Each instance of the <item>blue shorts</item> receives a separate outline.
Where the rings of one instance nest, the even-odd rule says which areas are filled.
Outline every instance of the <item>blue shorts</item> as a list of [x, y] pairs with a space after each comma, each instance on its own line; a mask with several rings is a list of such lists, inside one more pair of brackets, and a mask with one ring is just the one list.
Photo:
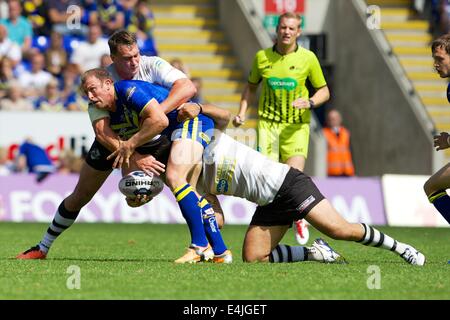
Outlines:
[[188, 139], [196, 141], [202, 144], [203, 147], [206, 148], [210, 142], [213, 132], [214, 127], [214, 123], [212, 119], [207, 116], [200, 114], [195, 118], [186, 120], [183, 122], [178, 122], [176, 119], [176, 114], [168, 114], [169, 122], [169, 126], [161, 134], [168, 136], [172, 142], [181, 139]]

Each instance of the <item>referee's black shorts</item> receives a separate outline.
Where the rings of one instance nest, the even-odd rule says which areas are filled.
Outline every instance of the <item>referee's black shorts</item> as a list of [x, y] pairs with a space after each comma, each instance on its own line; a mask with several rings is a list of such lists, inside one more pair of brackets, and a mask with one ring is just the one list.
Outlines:
[[[97, 170], [102, 171], [107, 171], [112, 170], [114, 159], [107, 160], [107, 158], [111, 153], [108, 149], [104, 147], [101, 143], [95, 140], [87, 154], [85, 159], [88, 165]], [[159, 138], [144, 145], [135, 149], [140, 155], [145, 155], [149, 154], [155, 157], [156, 159], [164, 164], [167, 164], [170, 152], [171, 142], [165, 135], [161, 135]]]
[[318, 204], [324, 197], [314, 183], [311, 178], [295, 168], [290, 168], [283, 183], [273, 201], [266, 205], [257, 207], [252, 219], [250, 225], [265, 226], [278, 226], [287, 225], [291, 226], [293, 222], [304, 218], [314, 206]]

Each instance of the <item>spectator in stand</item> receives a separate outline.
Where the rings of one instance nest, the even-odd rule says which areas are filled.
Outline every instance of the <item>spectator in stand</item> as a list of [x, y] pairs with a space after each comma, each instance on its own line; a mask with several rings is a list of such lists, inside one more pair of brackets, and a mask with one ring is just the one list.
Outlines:
[[[52, 24], [52, 30], [57, 32], [63, 35], [85, 35], [87, 31], [86, 25], [80, 24], [75, 27], [73, 24], [78, 22], [75, 18], [76, 14], [83, 16], [84, 12], [81, 1], [79, 0], [47, 0], [49, 22]], [[81, 12], [77, 12], [70, 10], [70, 6], [77, 6]]]
[[104, 34], [110, 36], [116, 31], [124, 28], [125, 22], [124, 12], [122, 7], [117, 0], [99, 0], [97, 3], [97, 7], [98, 21]]
[[155, 24], [155, 20], [154, 15], [147, 1], [139, 0], [129, 23], [126, 27], [128, 31], [136, 34], [137, 39], [143, 43], [140, 49], [142, 54], [152, 56], [156, 56], [158, 55], [156, 47], [154, 40], [153, 32]]
[[185, 74], [189, 79], [190, 77], [189, 70], [187, 66], [183, 63], [181, 59], [177, 58], [173, 58], [169, 63], [175, 68], [179, 70]]
[[36, 174], [36, 180], [38, 183], [43, 181], [49, 174], [53, 173], [55, 169], [50, 158], [47, 153], [43, 148], [32, 142], [32, 141], [29, 137], [19, 148], [19, 152], [16, 161], [16, 167], [17, 171], [22, 172], [28, 172]]
[[6, 97], [0, 100], [0, 110], [7, 111], [33, 111], [34, 109], [33, 105], [30, 100], [26, 99], [23, 94], [23, 89], [17, 81], [10, 81], [7, 91]]
[[31, 48], [32, 38], [33, 34], [32, 30], [32, 26], [28, 19], [21, 15], [22, 9], [20, 2], [17, 0], [9, 0], [9, 18], [0, 20], [1, 24], [5, 25], [8, 31], [8, 35], [9, 39], [18, 44], [21, 49], [22, 54], [26, 55]]
[[59, 87], [60, 87], [62, 97], [66, 100], [76, 100], [77, 90], [80, 83], [80, 73], [78, 65], [73, 63], [70, 63], [63, 67], [62, 76]]
[[35, 103], [35, 109], [42, 111], [50, 111], [77, 110], [76, 106], [70, 105], [75, 103], [74, 99], [67, 100], [63, 98], [61, 93], [58, 88], [58, 82], [54, 77], [46, 86], [45, 91], [45, 95], [38, 98]]
[[7, 0], [0, 0], [0, 19], [7, 19], [8, 17], [8, 13], [9, 9], [8, 7]]
[[57, 77], [61, 74], [63, 66], [67, 65], [67, 53], [63, 47], [63, 39], [62, 35], [55, 31], [51, 31], [50, 46], [45, 53], [46, 68], [53, 76]]
[[50, 81], [52, 79], [52, 75], [48, 72], [44, 70], [44, 66], [45, 62], [43, 54], [39, 52], [35, 52], [31, 58], [31, 71], [25, 71], [19, 75], [18, 79], [22, 87], [27, 88], [26, 92], [26, 96], [32, 98], [30, 99], [35, 99], [43, 94], [46, 86]]
[[97, 11], [97, 1], [95, 0], [82, 0], [82, 5], [84, 9], [84, 11], [83, 15], [81, 19], [81, 23], [87, 26], [91, 25], [92, 24], [96, 24], [98, 20]]
[[101, 68], [105, 68], [109, 66], [109, 65], [113, 63], [113, 62], [110, 55], [108, 54], [103, 54], [100, 59], [100, 66]]
[[327, 142], [327, 173], [329, 177], [349, 177], [355, 175], [354, 165], [353, 165], [349, 130], [342, 126], [342, 117], [339, 111], [335, 109], [329, 109], [326, 114], [326, 127], [322, 129]]
[[197, 91], [196, 93], [191, 99], [192, 102], [200, 103], [204, 103], [204, 101], [202, 95], [202, 79], [198, 77], [192, 77], [191, 80], [195, 87]]
[[6, 148], [2, 147], [0, 147], [0, 176], [5, 176], [10, 174], [14, 172], [14, 166], [13, 162], [8, 159], [8, 153]]
[[107, 40], [101, 37], [102, 33], [101, 29], [99, 25], [90, 25], [88, 31], [88, 37], [87, 41], [82, 41], [79, 45], [74, 51], [71, 58], [71, 62], [77, 64], [82, 72], [91, 69], [100, 67], [100, 60], [101, 56], [105, 54], [109, 54], [109, 48]]
[[2, 98], [7, 95], [7, 91], [10, 85], [10, 82], [16, 80], [14, 76], [13, 69], [13, 65], [11, 61], [11, 60], [6, 57], [3, 57], [0, 61], [0, 98]]
[[4, 25], [0, 24], [0, 59], [4, 57], [6, 57], [10, 59], [13, 65], [13, 67], [17, 65], [21, 60], [22, 59], [22, 55], [20, 47], [14, 42], [8, 38], [8, 33], [7, 29]]
[[31, 23], [34, 35], [41, 35], [48, 36], [50, 33], [51, 25], [49, 21], [48, 14], [48, 9], [46, 3], [42, 0], [26, 0], [22, 2], [24, 11], [24, 15]]

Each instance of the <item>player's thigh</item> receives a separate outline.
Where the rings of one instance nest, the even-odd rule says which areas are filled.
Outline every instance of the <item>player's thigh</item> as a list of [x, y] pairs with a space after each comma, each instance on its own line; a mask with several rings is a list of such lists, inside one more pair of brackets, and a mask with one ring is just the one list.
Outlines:
[[444, 190], [450, 187], [450, 163], [446, 165], [430, 177], [427, 181], [424, 186], [425, 191], [427, 195], [430, 195], [435, 192], [442, 190]]
[[278, 129], [279, 124], [275, 122], [265, 121], [267, 120], [260, 119], [258, 122], [258, 145], [257, 147], [258, 151], [265, 155], [271, 159], [278, 162], [279, 161], [280, 141], [279, 137], [280, 133]]
[[271, 251], [276, 247], [283, 237], [289, 227], [288, 225], [284, 226], [264, 226], [250, 225], [246, 233], [244, 241], [243, 250], [243, 259], [245, 262], [268, 261]]
[[[295, 157], [306, 159], [308, 154], [309, 139], [310, 133], [310, 129], [309, 124], [284, 124], [280, 134], [280, 152], [281, 162], [287, 163], [288, 159]], [[295, 166], [295, 160], [299, 160], [298, 166], [301, 167], [301, 159], [291, 159], [291, 163], [293, 161]], [[302, 171], [303, 171], [303, 168], [297, 168]]]
[[305, 218], [311, 225], [324, 234], [334, 239], [347, 240], [360, 240], [363, 235], [363, 230], [359, 224], [350, 223], [343, 218], [336, 210], [327, 199], [323, 199], [309, 211]]
[[166, 169], [166, 176], [168, 184], [172, 189], [178, 187], [179, 184], [186, 183], [189, 173], [194, 173], [192, 170], [201, 162], [203, 151], [203, 146], [198, 142], [188, 139], [180, 139], [173, 142], [169, 158]]

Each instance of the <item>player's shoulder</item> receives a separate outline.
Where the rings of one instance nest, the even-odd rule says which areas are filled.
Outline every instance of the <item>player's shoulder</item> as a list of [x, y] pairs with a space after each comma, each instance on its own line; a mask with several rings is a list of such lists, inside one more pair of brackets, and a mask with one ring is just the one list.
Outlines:
[[160, 57], [156, 56], [141, 56], [141, 59], [140, 64], [145, 67], [153, 69], [156, 69], [166, 65], [170, 65], [168, 62]]

